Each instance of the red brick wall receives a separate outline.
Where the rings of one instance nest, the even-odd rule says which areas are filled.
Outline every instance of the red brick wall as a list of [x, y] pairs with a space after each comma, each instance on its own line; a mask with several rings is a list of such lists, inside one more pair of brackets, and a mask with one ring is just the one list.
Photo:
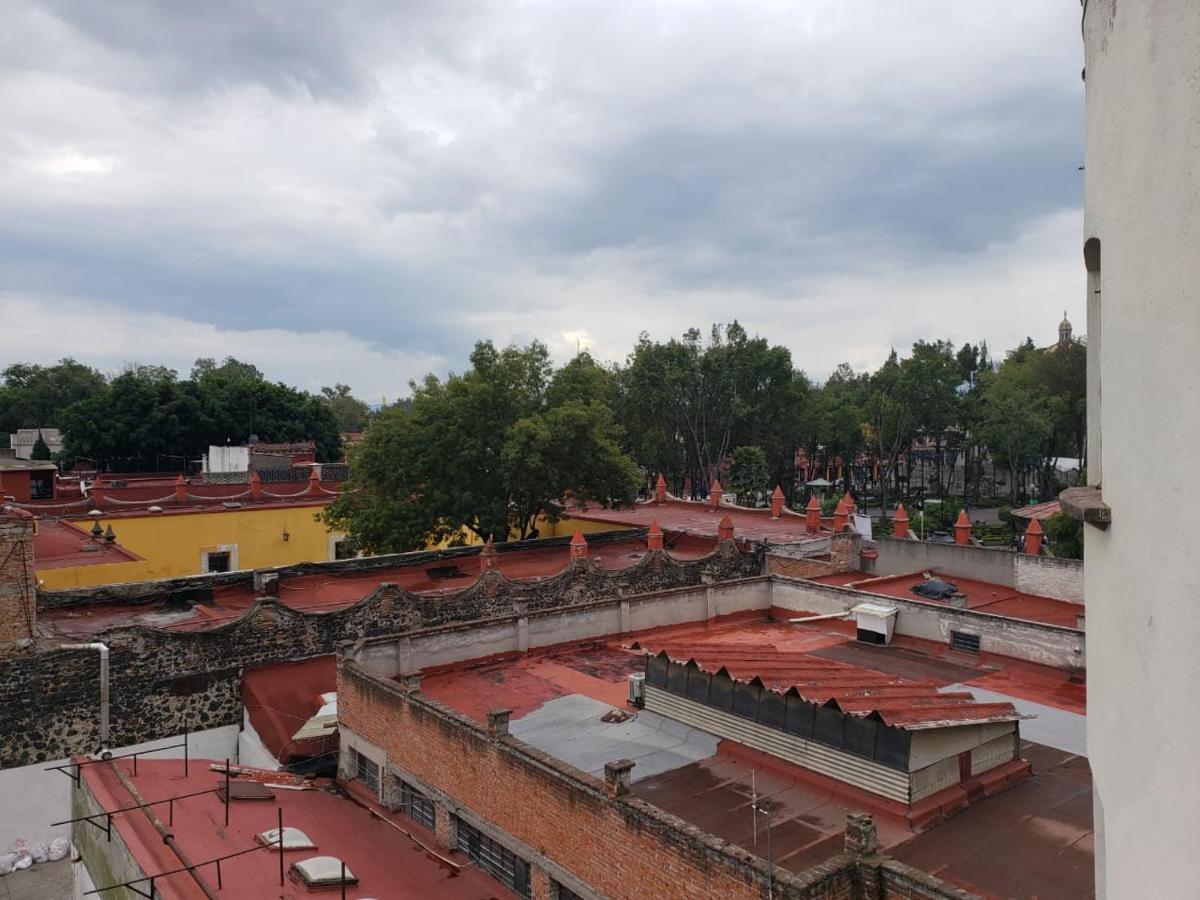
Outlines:
[[[640, 800], [610, 800], [600, 780], [568, 768], [511, 738], [490, 739], [482, 728], [419, 696], [411, 698], [391, 682], [382, 682], [345, 663], [339, 668], [339, 723], [386, 750], [390, 761], [449, 796], [479, 817], [530, 846], [606, 896], [683, 897], [714, 900], [765, 897], [764, 872], [735, 849], [727, 849], [702, 832]], [[808, 872], [803, 878], [779, 872], [778, 897], [854, 898], [854, 869], [844, 863]], [[533, 883], [540, 892], [549, 882], [535, 869]]]
[[0, 645], [10, 642], [31, 639], [36, 618], [36, 582], [33, 553], [33, 534], [35, 519], [24, 511], [6, 513], [0, 510]]
[[767, 569], [769, 574], [776, 574], [788, 577], [803, 578], [813, 578], [835, 573], [839, 571], [829, 562], [813, 559], [795, 559], [772, 554], [767, 554]]

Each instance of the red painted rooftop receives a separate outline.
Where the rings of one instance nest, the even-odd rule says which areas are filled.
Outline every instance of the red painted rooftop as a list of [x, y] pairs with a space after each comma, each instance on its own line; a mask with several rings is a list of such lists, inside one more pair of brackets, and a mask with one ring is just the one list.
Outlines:
[[316, 740], [294, 741], [293, 736], [322, 706], [322, 694], [336, 691], [336, 657], [329, 655], [298, 662], [285, 662], [248, 670], [244, 674], [242, 680], [242, 702], [253, 728], [275, 759], [284, 764], [335, 750], [338, 744], [336, 733]]
[[[342, 570], [280, 577], [278, 599], [293, 609], [319, 613], [336, 612], [367, 597], [384, 583], [397, 584], [414, 593], [433, 594], [464, 589], [474, 583], [481, 573], [478, 555], [466, 556], [384, 568]], [[168, 611], [159, 604], [131, 603], [107, 603], [45, 609], [39, 612], [39, 623], [53, 635], [73, 639], [113, 627], [140, 623], [175, 630], [202, 630], [233, 621], [245, 613], [258, 596], [250, 584], [215, 587], [211, 603], [199, 603], [188, 610]], [[565, 543], [499, 553], [499, 572], [510, 580], [528, 580], [549, 577], [562, 572], [571, 562], [569, 545]], [[645, 539], [593, 541], [588, 546], [592, 564], [607, 572], [635, 565], [647, 553]], [[668, 553], [676, 559], [698, 559], [715, 551], [715, 541], [683, 534], [667, 536]]]
[[630, 527], [648, 527], [654, 520], [665, 530], [712, 537], [717, 535], [718, 524], [724, 516], [728, 515], [733, 525], [735, 538], [774, 543], [787, 543], [811, 539], [815, 536], [806, 531], [804, 514], [785, 509], [780, 519], [772, 519], [770, 508], [754, 509], [723, 504], [714, 509], [706, 502], [670, 498], [661, 504], [652, 501], [640, 502], [632, 506], [615, 508], [601, 507], [572, 508], [567, 511], [570, 518], [624, 525]]
[[[512, 708], [514, 720], [561, 696], [578, 693], [620, 707], [627, 698], [626, 675], [645, 670], [644, 654], [669, 648], [671, 657], [685, 661], [692, 657], [713, 671], [724, 667], [737, 678], [761, 677], [770, 686], [785, 689], [801, 682], [810, 685], [811, 699], [845, 699], [848, 709], [865, 714], [870, 707], [928, 697], [938, 687], [961, 683], [1084, 714], [1087, 690], [1063, 670], [986, 653], [977, 656], [955, 653], [944, 644], [899, 636], [887, 648], [858, 644], [853, 623], [836, 620], [791, 625], [786, 619], [806, 614], [773, 608], [770, 619], [757, 612], [715, 621], [674, 625], [638, 633], [607, 637], [505, 658], [467, 661], [423, 674], [421, 692], [483, 723], [490, 708]], [[916, 719], [924, 715], [914, 703]]]
[[37, 533], [34, 540], [35, 565], [38, 570], [112, 563], [117, 563], [140, 560], [141, 557], [122, 547], [116, 542], [110, 543], [102, 538], [98, 540], [89, 533], [62, 520], [39, 519]]
[[949, 604], [920, 597], [912, 592], [912, 588], [932, 575], [955, 584], [967, 598], [967, 608], [974, 611], [1044, 624], [1073, 628], [1077, 628], [1077, 617], [1084, 614], [1085, 608], [1082, 604], [1024, 593], [1007, 586], [966, 578], [960, 578], [945, 571], [923, 570], [923, 571], [890, 576], [874, 577], [862, 572], [843, 573], [813, 578], [812, 581], [846, 587], [874, 594], [906, 599], [943, 607]]
[[[398, 900], [506, 898], [516, 896], [474, 866], [457, 869], [466, 862], [464, 855], [438, 847], [435, 835], [408, 818], [386, 812], [354, 791], [351, 799], [331, 791], [329, 782], [319, 781], [315, 790], [275, 790], [272, 801], [231, 801], [229, 827], [224, 826], [224, 805], [215, 793], [175, 801], [170, 832], [192, 865], [256, 846], [255, 834], [277, 827], [277, 809], [283, 809], [283, 826], [301, 828], [317, 849], [284, 851], [285, 865], [317, 855], [335, 856], [345, 862], [359, 881], [347, 890], [347, 896]], [[82, 768], [84, 783], [103, 809], [117, 809], [138, 803], [112, 769], [119, 766], [146, 802], [217, 787], [224, 777], [209, 769], [210, 761], [193, 759], [186, 777], [180, 760], [158, 760], [148, 757], [138, 760], [138, 775], [132, 775], [132, 763], [124, 760]], [[316, 896], [340, 896], [337, 890], [316, 895], [287, 875], [280, 886], [278, 850], [262, 849], [221, 862], [222, 898], [229, 900], [262, 900], [267, 897], [294, 900]], [[141, 809], [114, 815], [113, 826], [143, 872], [151, 875], [183, 866]], [[193, 900], [204, 896], [193, 878], [186, 872], [156, 880], [155, 887], [163, 900]], [[403, 832], [407, 832], [454, 862], [453, 868], [440, 861]], [[217, 885], [215, 866], [202, 866], [200, 874], [215, 892]], [[168, 814], [165, 804], [154, 809], [165, 823]]]

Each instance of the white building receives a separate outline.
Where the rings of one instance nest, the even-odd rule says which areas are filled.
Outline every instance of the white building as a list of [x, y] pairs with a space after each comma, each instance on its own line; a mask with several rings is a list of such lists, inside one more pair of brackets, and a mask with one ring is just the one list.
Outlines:
[[53, 455], [62, 451], [62, 438], [59, 430], [54, 428], [31, 428], [29, 429], [20, 429], [9, 435], [10, 448], [15, 451], [15, 458], [23, 460], [30, 460], [39, 435], [46, 444]]
[[208, 452], [202, 456], [202, 469], [204, 473], [239, 473], [248, 471], [250, 462], [250, 449], [246, 446], [232, 446], [210, 445]]
[[1098, 897], [1200, 897], [1200, 637], [1200, 560], [1192, 549], [1200, 532], [1200, 483], [1195, 474], [1195, 453], [1200, 441], [1200, 6], [1197, 0], [1083, 0], [1083, 32], [1086, 68], [1085, 259], [1088, 272], [1088, 483], [1101, 490], [1077, 489], [1064, 493], [1064, 506], [1094, 523], [1086, 526], [1086, 569], [1089, 756], [1094, 777]]

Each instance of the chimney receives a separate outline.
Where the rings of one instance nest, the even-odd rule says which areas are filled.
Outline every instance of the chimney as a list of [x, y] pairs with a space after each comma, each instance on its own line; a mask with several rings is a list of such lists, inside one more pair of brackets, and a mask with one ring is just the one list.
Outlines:
[[778, 520], [782, 515], [784, 505], [785, 497], [780, 485], [777, 485], [772, 495], [771, 502], [771, 517]]
[[893, 537], [897, 539], [906, 540], [909, 534], [909, 519], [902, 504], [898, 504], [893, 519]]
[[1025, 532], [1025, 553], [1034, 556], [1039, 556], [1041, 552], [1044, 532], [1039, 520], [1036, 518], [1032, 518]]
[[667, 485], [664, 476], [660, 472], [655, 487], [655, 502], [659, 504], [665, 504], [667, 497]]
[[726, 541], [732, 541], [734, 536], [734, 528], [733, 523], [728, 513], [726, 513], [719, 522], [718, 527], [718, 540], [723, 542]]
[[[262, 499], [262, 485], [261, 478], [257, 470], [251, 469], [248, 477], [251, 501], [257, 501]], [[310, 481], [310, 489], [311, 487], [311, 479]]]
[[871, 814], [858, 812], [848, 814], [844, 840], [844, 849], [846, 854], [853, 856], [872, 856], [878, 852], [877, 833], [876, 825]]
[[970, 544], [971, 538], [971, 524], [968, 516], [965, 510], [961, 510], [954, 526], [954, 537], [955, 543], [964, 546]]
[[104, 501], [104, 488], [101, 476], [98, 472], [96, 478], [92, 486], [90, 497], [92, 502], [93, 508], [100, 508]]
[[843, 533], [849, 521], [848, 504], [847, 500], [849, 496], [847, 493], [839, 502], [835, 510], [833, 530], [837, 534]]
[[9, 507], [0, 507], [0, 649], [7, 645], [27, 645], [34, 637], [36, 621], [36, 583], [34, 550], [34, 538], [36, 531], [36, 518], [27, 511]]
[[495, 708], [487, 711], [487, 730], [490, 737], [498, 739], [509, 735], [509, 722], [512, 711], [512, 708]]
[[651, 521], [647, 536], [647, 546], [648, 550], [656, 550], [660, 551], [664, 550], [664, 534], [656, 519]]
[[186, 503], [187, 497], [187, 484], [182, 474], [176, 476], [174, 487], [175, 497], [175, 501], [180, 504]]
[[490, 536], [480, 552], [480, 570], [485, 573], [489, 571], [499, 571], [499, 566], [498, 553]]
[[806, 508], [806, 531], [814, 534], [820, 532], [820, 505], [815, 495], [810, 495]]
[[570, 558], [573, 560], [585, 559], [589, 556], [589, 551], [587, 542], [583, 535], [582, 531], [576, 530], [570, 542]]
[[308, 491], [309, 494], [315, 496], [321, 493], [320, 481], [321, 479], [320, 467], [317, 465], [313, 465], [310, 471]]
[[719, 508], [723, 494], [723, 489], [718, 479], [714, 478], [709, 493], [709, 505], [714, 510]]
[[635, 764], [631, 759], [621, 759], [604, 765], [605, 792], [611, 798], [619, 798], [631, 794], [631, 771]]

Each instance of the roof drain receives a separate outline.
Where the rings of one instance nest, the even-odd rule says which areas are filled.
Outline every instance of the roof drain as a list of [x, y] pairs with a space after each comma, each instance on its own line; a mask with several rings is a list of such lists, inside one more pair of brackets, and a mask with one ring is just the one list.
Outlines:
[[100, 666], [99, 680], [100, 684], [99, 731], [100, 746], [95, 758], [107, 758], [111, 755], [109, 747], [109, 647], [100, 641], [90, 643], [68, 644], [61, 645], [59, 649], [74, 650], [99, 650]]

